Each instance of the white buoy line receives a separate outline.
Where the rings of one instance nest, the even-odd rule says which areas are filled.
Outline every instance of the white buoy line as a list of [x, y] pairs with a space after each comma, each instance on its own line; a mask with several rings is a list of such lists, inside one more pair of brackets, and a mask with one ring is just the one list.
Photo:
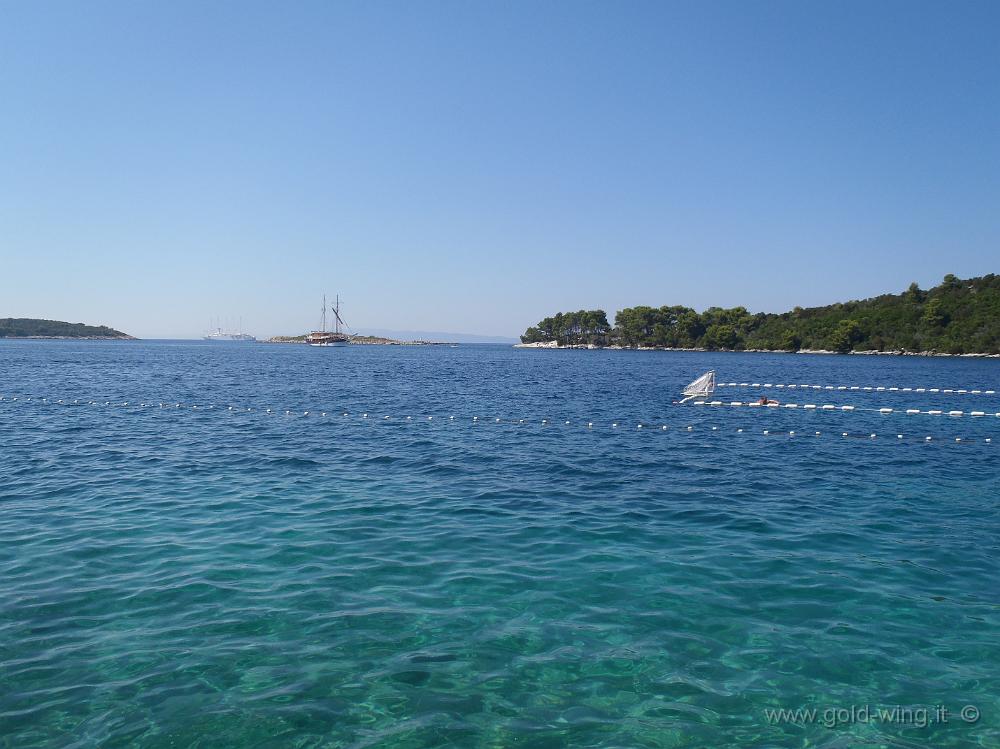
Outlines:
[[903, 409], [887, 407], [870, 407], [849, 405], [780, 403], [773, 402], [765, 404], [754, 401], [744, 402], [740, 401], [696, 400], [689, 405], [696, 406], [725, 407], [741, 407], [767, 409], [792, 409], [849, 412], [867, 412], [883, 414], [927, 415], [957, 417], [967, 416], [974, 417], [995, 417], [1000, 418], [1000, 412], [972, 411], [936, 409]]
[[786, 384], [751, 382], [717, 382], [715, 387], [764, 388], [837, 391], [917, 393], [987, 395], [995, 395], [997, 390], [991, 389], [943, 388], [884, 386], [830, 385], [802, 384]]
[[[430, 415], [415, 417], [411, 415], [398, 416], [360, 412], [269, 408], [206, 404], [184, 404], [179, 402], [109, 401], [52, 399], [34, 396], [0, 396], [0, 404], [31, 403], [53, 406], [82, 406], [136, 410], [195, 410], [237, 414], [254, 413], [269, 416], [377, 423], [435, 423], [479, 425], [483, 424], [552, 427], [579, 427], [587, 431], [599, 431], [602, 426], [608, 425], [582, 419], [574, 420], [543, 418], [510, 418], [448, 415], [447, 417]], [[928, 435], [880, 434], [872, 432], [854, 433], [835, 429], [806, 431], [788, 430], [770, 428], [761, 430], [762, 436], [811, 437], [833, 436], [870, 439], [892, 438], [894, 442], [917, 441], [922, 443], [941, 442], [993, 444], [993, 438], [947, 437]], [[742, 427], [735, 429], [703, 424], [672, 425], [657, 421], [611, 421], [610, 426], [611, 431], [701, 432], [745, 434], [757, 433]], [[711, 406], [740, 406], [764, 408], [800, 408], [804, 410], [841, 411], [862, 410], [893, 414], [893, 409], [862, 409], [852, 406], [777, 404], [764, 405], [754, 402], [695, 401], [692, 405]], [[935, 414], [962, 415], [963, 412], [928, 411], [923, 413]], [[921, 413], [915, 410], [908, 410], [904, 413]], [[983, 415], [981, 411], [969, 415]]]

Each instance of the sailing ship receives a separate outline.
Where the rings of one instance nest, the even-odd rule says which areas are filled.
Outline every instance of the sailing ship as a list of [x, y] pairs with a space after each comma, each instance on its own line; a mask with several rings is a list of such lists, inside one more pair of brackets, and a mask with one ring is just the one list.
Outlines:
[[349, 341], [349, 337], [341, 331], [341, 325], [344, 324], [340, 314], [339, 293], [336, 298], [336, 303], [330, 308], [334, 315], [334, 331], [327, 331], [327, 304], [325, 294], [323, 298], [321, 330], [309, 333], [306, 337], [306, 341], [309, 345], [326, 347], [333, 346], [346, 346]]
[[213, 331], [203, 336], [203, 340], [217, 342], [254, 342], [257, 340], [254, 336], [242, 332], [242, 318], [240, 318], [239, 332], [224, 332], [221, 325], [216, 325]]

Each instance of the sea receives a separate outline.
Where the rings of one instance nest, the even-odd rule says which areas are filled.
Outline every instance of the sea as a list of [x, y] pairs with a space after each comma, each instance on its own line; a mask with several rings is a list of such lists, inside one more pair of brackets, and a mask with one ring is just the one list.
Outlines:
[[[1, 341], [0, 346], [0, 747], [821, 747], [998, 747], [1000, 738], [1000, 396], [1000, 359], [521, 349], [500, 345], [314, 347], [179, 341]], [[711, 368], [718, 374], [717, 405], [676, 404], [683, 386]], [[763, 395], [780, 402], [775, 407], [743, 406]]]

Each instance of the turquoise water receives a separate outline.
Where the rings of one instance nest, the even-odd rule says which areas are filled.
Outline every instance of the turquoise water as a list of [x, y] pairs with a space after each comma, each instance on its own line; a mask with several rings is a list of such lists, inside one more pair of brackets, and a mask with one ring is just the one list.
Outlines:
[[[983, 747], [1000, 745], [999, 418], [673, 406], [679, 387], [712, 366], [723, 381], [998, 389], [1000, 361], [642, 352], [525, 351], [499, 346], [313, 349], [307, 347], [196, 343], [0, 342], [0, 747], [510, 747]], [[793, 398], [800, 403], [1000, 411], [996, 395], [821, 391]], [[881, 720], [857, 717], [864, 706], [910, 710]], [[769, 709], [818, 709], [816, 716], [784, 721]], [[760, 395], [752, 389], [720, 391], [724, 401]], [[978, 721], [961, 719], [966, 705], [979, 710]]]

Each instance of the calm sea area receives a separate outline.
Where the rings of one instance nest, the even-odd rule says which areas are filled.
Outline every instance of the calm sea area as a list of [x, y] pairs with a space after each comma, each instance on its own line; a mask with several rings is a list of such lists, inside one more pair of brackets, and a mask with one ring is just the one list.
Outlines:
[[[891, 747], [998, 747], [1000, 734], [1000, 397], [994, 394], [912, 392], [916, 388], [1000, 390], [999, 360], [665, 352], [517, 350], [507, 346], [310, 348], [305, 346], [190, 342], [0, 341], [0, 747]], [[798, 409], [674, 405], [682, 386], [712, 367], [722, 382], [842, 386], [849, 389], [771, 389], [770, 396]], [[724, 402], [756, 400], [764, 388], [721, 388], [714, 397]]]

